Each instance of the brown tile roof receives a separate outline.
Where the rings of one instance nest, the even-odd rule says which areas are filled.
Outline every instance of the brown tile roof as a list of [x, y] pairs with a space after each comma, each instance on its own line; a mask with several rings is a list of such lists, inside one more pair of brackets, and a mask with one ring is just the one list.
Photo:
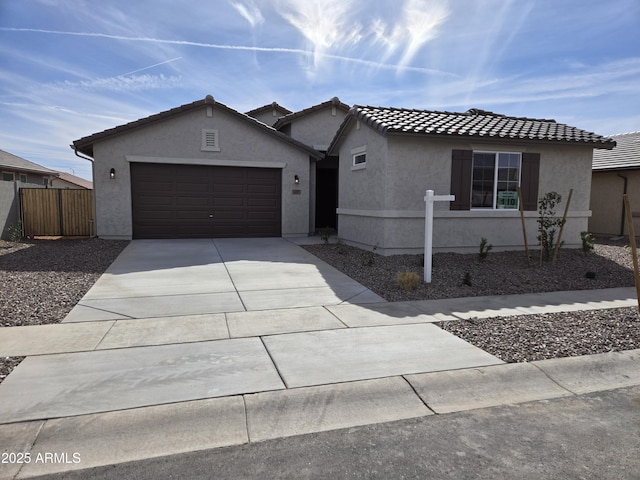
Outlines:
[[350, 106], [340, 101], [338, 97], [333, 97], [332, 99], [296, 112], [291, 113], [278, 119], [273, 128], [279, 129], [288, 124], [301, 117], [320, 110], [331, 107], [335, 107], [344, 111], [345, 112], [349, 112]]
[[599, 150], [594, 151], [592, 166], [593, 170], [611, 170], [640, 169], [640, 132], [633, 132], [623, 134], [613, 135], [609, 137], [617, 143], [614, 149], [605, 151]]
[[74, 184], [85, 189], [93, 189], [93, 183], [90, 181], [65, 172], [58, 172], [58, 179], [69, 183]]
[[554, 120], [517, 117], [513, 117], [473, 108], [463, 113], [364, 106], [354, 106], [334, 139], [334, 144], [338, 141], [350, 120], [356, 119], [379, 131], [383, 135], [400, 134], [467, 137], [502, 140], [538, 141], [590, 145], [596, 148], [612, 149], [616, 142], [608, 138], [564, 124], [558, 123]]
[[321, 159], [323, 155], [315, 149], [284, 134], [250, 116], [241, 113], [215, 100], [211, 95], [207, 95], [204, 99], [196, 101], [122, 125], [73, 141], [72, 148], [86, 155], [93, 157], [93, 144], [98, 141], [117, 135], [123, 134], [135, 129], [151, 125], [159, 121], [176, 116], [180, 115], [186, 112], [208, 106], [216, 108], [243, 119], [250, 124], [267, 134], [272, 135], [289, 144], [299, 149], [305, 150], [312, 156], [317, 159]]

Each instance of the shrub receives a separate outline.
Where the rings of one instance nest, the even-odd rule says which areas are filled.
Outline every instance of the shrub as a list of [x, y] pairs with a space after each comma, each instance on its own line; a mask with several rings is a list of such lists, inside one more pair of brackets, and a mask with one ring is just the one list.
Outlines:
[[492, 244], [488, 244], [488, 242], [486, 238], [482, 237], [481, 239], [478, 256], [479, 261], [482, 262], [487, 258], [488, 254], [492, 249], [493, 248]]
[[414, 272], [399, 272], [396, 277], [396, 280], [398, 284], [402, 289], [407, 291], [411, 291], [415, 290], [418, 286], [421, 280], [420, 276]]
[[559, 229], [564, 223], [563, 219], [555, 217], [555, 209], [561, 201], [562, 196], [556, 192], [548, 192], [543, 198], [538, 201], [538, 210], [539, 216], [537, 220], [539, 227], [538, 242], [539, 240], [544, 260], [550, 260], [554, 252], [556, 235]]
[[471, 287], [472, 285], [471, 276], [470, 272], [466, 272], [462, 280], [463, 285], [465, 285]]
[[587, 231], [584, 231], [580, 233], [582, 242], [582, 250], [585, 255], [587, 255], [590, 251], [594, 249], [595, 238], [592, 234]]
[[17, 223], [12, 225], [7, 229], [9, 241], [14, 242], [18, 242], [22, 240], [23, 236], [23, 229], [22, 222], [19, 220]]
[[322, 228], [318, 230], [319, 235], [324, 244], [328, 244], [330, 236], [334, 233], [334, 229], [326, 227], [328, 228]]

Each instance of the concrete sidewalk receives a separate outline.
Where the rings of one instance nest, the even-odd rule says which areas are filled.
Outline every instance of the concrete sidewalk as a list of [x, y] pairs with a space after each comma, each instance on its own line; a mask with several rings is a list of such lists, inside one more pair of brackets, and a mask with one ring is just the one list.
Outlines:
[[[28, 356], [0, 386], [0, 443], [7, 452], [29, 452], [34, 459], [49, 452], [78, 454], [80, 461], [0, 465], [0, 478], [19, 478], [301, 434], [491, 406], [567, 396], [640, 384], [640, 350], [509, 365], [432, 324], [439, 320], [618, 307], [636, 305], [634, 288], [389, 303], [298, 247], [280, 239], [251, 239], [244, 241], [201, 241], [132, 242], [62, 324], [0, 329], [0, 356]], [[202, 254], [194, 255], [194, 244]]]

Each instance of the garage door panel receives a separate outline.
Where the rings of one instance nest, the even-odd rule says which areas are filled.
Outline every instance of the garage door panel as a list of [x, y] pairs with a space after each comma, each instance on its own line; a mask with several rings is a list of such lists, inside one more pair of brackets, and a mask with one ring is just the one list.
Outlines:
[[281, 236], [281, 169], [154, 164], [139, 164], [131, 163], [132, 203], [134, 238], [171, 238]]

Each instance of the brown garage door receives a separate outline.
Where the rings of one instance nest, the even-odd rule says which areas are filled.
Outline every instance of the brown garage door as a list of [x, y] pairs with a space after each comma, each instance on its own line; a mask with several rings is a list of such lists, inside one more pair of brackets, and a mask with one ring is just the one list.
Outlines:
[[133, 238], [199, 238], [242, 237], [265, 237], [281, 235], [281, 169], [161, 164], [131, 163]]

